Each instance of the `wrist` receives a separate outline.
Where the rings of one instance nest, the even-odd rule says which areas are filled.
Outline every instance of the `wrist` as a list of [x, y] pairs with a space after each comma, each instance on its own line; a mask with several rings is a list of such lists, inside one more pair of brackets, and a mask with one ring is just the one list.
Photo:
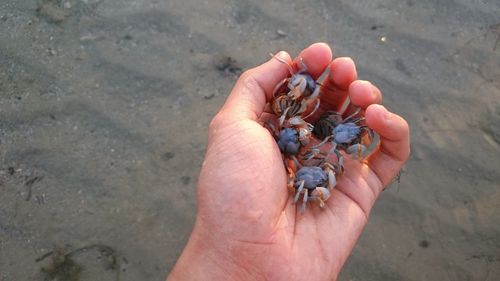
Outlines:
[[183, 281], [206, 280], [221, 280], [250, 281], [258, 280], [250, 271], [236, 264], [237, 257], [232, 256], [230, 251], [220, 250], [214, 245], [226, 242], [219, 239], [215, 242], [206, 237], [199, 236], [194, 229], [190, 238], [180, 257], [168, 276], [167, 281]]

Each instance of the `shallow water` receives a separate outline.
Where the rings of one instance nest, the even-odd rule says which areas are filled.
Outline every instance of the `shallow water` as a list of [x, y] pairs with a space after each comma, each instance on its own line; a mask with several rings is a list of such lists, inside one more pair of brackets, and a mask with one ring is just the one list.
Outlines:
[[[268, 53], [284, 49], [294, 54], [312, 42], [323, 41], [333, 45], [335, 56], [351, 56], [357, 62], [359, 78], [373, 81], [384, 92], [384, 104], [410, 121], [412, 133], [412, 154], [399, 182], [383, 193], [372, 213], [370, 222], [341, 275], [339, 280], [497, 280], [500, 276], [500, 21], [500, 3], [496, 1], [295, 1], [245, 1], [69, 0], [47, 0], [31, 1], [1, 0], [0, 9], [0, 281], [55, 279], [74, 280], [163, 280], [174, 263], [188, 237], [195, 216], [195, 187], [205, 148], [208, 123], [223, 102], [239, 73], [268, 59]], [[59, 253], [74, 253], [65, 257]]]

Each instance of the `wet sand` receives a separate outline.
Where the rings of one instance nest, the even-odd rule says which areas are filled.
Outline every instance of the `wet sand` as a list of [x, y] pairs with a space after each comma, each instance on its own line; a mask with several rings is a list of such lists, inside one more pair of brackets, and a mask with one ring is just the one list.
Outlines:
[[206, 144], [207, 126], [241, 71], [267, 60], [269, 53], [283, 49], [295, 54], [312, 42], [323, 41], [333, 45], [335, 56], [351, 56], [357, 62], [359, 78], [372, 81], [382, 89], [386, 106], [405, 117], [410, 123], [412, 135], [412, 154], [399, 181], [383, 193], [372, 213], [370, 222], [339, 278], [345, 280], [500, 280], [500, 2], [492, 0], [478, 1], [325, 1], [250, 1], [66, 0], [1, 0], [0, 10], [0, 281], [23, 280], [164, 280], [187, 240], [195, 215], [195, 187]]

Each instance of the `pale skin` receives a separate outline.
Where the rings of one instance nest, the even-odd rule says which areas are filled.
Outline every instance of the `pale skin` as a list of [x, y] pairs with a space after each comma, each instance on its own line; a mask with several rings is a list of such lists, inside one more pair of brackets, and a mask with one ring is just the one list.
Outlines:
[[186, 247], [168, 277], [168, 281], [191, 280], [335, 280], [366, 224], [372, 207], [382, 191], [395, 177], [409, 156], [409, 127], [404, 119], [381, 106], [382, 92], [370, 82], [358, 80], [354, 62], [349, 58], [337, 58], [332, 61], [332, 52], [329, 46], [323, 43], [316, 43], [303, 50], [294, 60], [285, 52], [280, 52], [275, 55], [296, 67], [301, 57], [315, 80], [325, 69], [330, 68], [330, 72], [322, 87], [320, 112], [327, 110], [338, 110], [348, 96], [354, 105], [363, 109], [367, 125], [381, 136], [380, 147], [363, 162], [346, 157], [344, 175], [338, 178], [338, 183], [323, 209], [313, 202], [309, 203], [306, 212], [302, 214], [297, 210], [301, 207], [293, 204], [293, 195], [287, 189], [287, 176], [278, 146], [270, 133], [262, 124], [268, 113], [264, 112], [266, 103], [270, 101], [274, 86], [290, 74], [287, 66], [277, 59], [273, 59], [242, 74], [222, 108], [210, 123], [208, 146], [198, 184], [198, 206], [196, 222]]

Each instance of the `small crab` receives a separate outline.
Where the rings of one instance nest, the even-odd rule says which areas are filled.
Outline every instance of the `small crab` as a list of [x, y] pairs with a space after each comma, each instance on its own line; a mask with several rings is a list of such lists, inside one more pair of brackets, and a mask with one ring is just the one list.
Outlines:
[[319, 84], [313, 79], [311, 75], [307, 73], [307, 67], [301, 58], [301, 68], [296, 73], [287, 62], [278, 57], [273, 57], [284, 64], [286, 64], [289, 69], [291, 76], [282, 80], [281, 82], [277, 84], [273, 92], [273, 99], [271, 105], [272, 109], [276, 115], [280, 116], [280, 120], [302, 115], [307, 109], [312, 107], [312, 109], [307, 116], [302, 118], [305, 119], [313, 114], [319, 107], [320, 102], [319, 99], [320, 89]]
[[[325, 205], [325, 201], [330, 197], [330, 191], [335, 187], [336, 183], [334, 168], [326, 162], [323, 167], [313, 166], [303, 166], [295, 160], [295, 165], [289, 165], [288, 170], [290, 178], [288, 187], [295, 192], [294, 199], [294, 203], [298, 203], [301, 193], [303, 197], [302, 201], [301, 212], [305, 212], [306, 204], [309, 200], [319, 201], [319, 205], [322, 209]], [[297, 172], [293, 172], [296, 167], [300, 167]]]
[[281, 152], [286, 155], [297, 155], [300, 151], [301, 147], [308, 145], [310, 141], [312, 134], [313, 126], [305, 121], [300, 117], [296, 116], [291, 118], [287, 120], [280, 120], [278, 126], [278, 130], [270, 121], [265, 124], [275, 139]]
[[339, 174], [343, 172], [343, 162], [344, 160], [340, 150], [344, 150], [348, 154], [358, 159], [362, 159], [362, 155], [366, 152], [366, 147], [363, 143], [363, 137], [368, 134], [370, 141], [374, 139], [375, 133], [363, 123], [365, 117], [359, 117], [360, 107], [354, 113], [344, 119], [340, 113], [332, 111], [325, 113], [316, 124], [314, 128], [314, 133], [319, 137], [331, 140], [332, 147], [329, 153], [335, 153], [338, 159], [338, 165], [340, 168]]
[[368, 128], [365, 126], [359, 126], [353, 122], [346, 123], [340, 124], [333, 129], [332, 135], [333, 141], [338, 147], [343, 148], [348, 154], [357, 156], [357, 158], [361, 158], [361, 156], [366, 150], [366, 146], [360, 143], [363, 130]]
[[313, 126], [296, 116], [289, 119], [284, 122], [283, 127], [281, 124], [277, 127], [270, 122], [264, 123], [273, 136], [282, 154], [285, 166], [288, 170], [290, 160], [297, 162], [306, 160], [303, 155], [309, 155], [318, 150], [320, 145], [311, 145], [310, 143], [313, 138], [312, 134]]

